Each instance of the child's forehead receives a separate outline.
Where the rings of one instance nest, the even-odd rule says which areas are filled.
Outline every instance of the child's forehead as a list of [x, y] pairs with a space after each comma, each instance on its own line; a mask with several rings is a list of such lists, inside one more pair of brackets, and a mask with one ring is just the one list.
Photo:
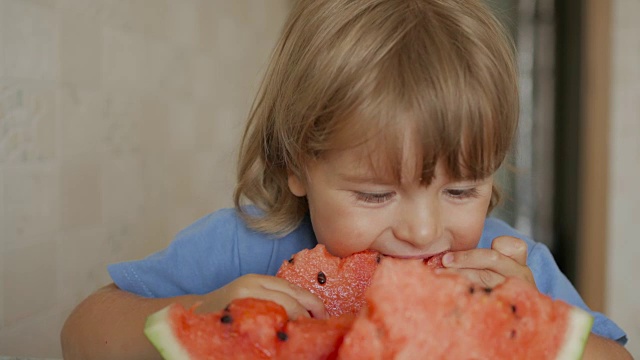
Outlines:
[[[361, 128], [356, 132], [361, 136], [356, 136], [351, 132], [347, 132], [348, 136], [339, 136], [342, 142], [331, 141], [331, 146], [317, 155], [317, 160], [322, 161], [336, 172], [348, 177], [397, 183], [410, 182], [418, 179], [429, 184], [436, 174], [458, 180], [464, 180], [482, 178], [487, 174], [480, 172], [475, 173], [472, 169], [479, 169], [483, 168], [482, 164], [476, 164], [477, 160], [465, 159], [465, 138], [472, 135], [468, 132], [461, 132], [454, 148], [443, 146], [441, 142], [437, 140], [433, 141], [431, 136], [425, 137], [424, 133], [416, 123], [411, 121], [404, 121], [399, 127], [397, 122], [392, 126], [385, 126], [377, 129], [370, 127], [366, 129]], [[451, 154], [456, 154], [453, 164], [450, 159]]]
[[419, 178], [423, 170], [424, 156], [423, 150], [418, 139], [409, 136], [395, 137], [385, 137], [377, 136], [370, 139], [360, 144], [351, 147], [328, 150], [319, 157], [319, 161], [324, 161], [337, 172], [346, 176], [356, 176], [364, 178], [394, 180], [400, 180], [408, 178]]

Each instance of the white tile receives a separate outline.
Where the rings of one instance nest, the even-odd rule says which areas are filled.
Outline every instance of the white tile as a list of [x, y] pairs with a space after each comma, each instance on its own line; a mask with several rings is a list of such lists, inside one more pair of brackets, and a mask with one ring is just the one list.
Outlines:
[[60, 142], [61, 160], [69, 160], [80, 157], [86, 157], [88, 153], [95, 157], [103, 152], [108, 129], [104, 117], [104, 93], [72, 85], [60, 86], [58, 101], [58, 116], [61, 129]]
[[132, 93], [116, 91], [112, 91], [104, 94], [103, 114], [102, 121], [104, 122], [105, 132], [103, 141], [106, 154], [117, 156], [127, 156], [141, 152], [141, 138], [146, 130], [153, 131], [153, 129], [145, 129], [142, 117], [142, 101]]
[[139, 34], [122, 31], [106, 27], [103, 29], [102, 70], [102, 78], [105, 88], [109, 90], [124, 90], [136, 92], [140, 92], [144, 88], [146, 79], [142, 76], [144, 74], [146, 65], [145, 60], [145, 54], [146, 50], [144, 37]]
[[60, 238], [57, 249], [57, 269], [58, 275], [56, 284], [58, 297], [58, 304], [63, 308], [73, 308], [82, 300], [99, 288], [111, 282], [106, 269], [110, 256], [110, 248], [107, 238], [107, 231], [102, 227], [96, 227], [64, 232]]
[[85, 158], [77, 158], [63, 161], [60, 168], [60, 195], [61, 228], [64, 230], [71, 230], [85, 228], [91, 228], [102, 224], [102, 171], [101, 164], [97, 161], [95, 154], [92, 158], [89, 153]]
[[56, 88], [47, 84], [37, 84], [23, 80], [6, 80], [0, 80], [0, 133], [0, 163], [24, 164], [42, 162], [54, 159], [56, 155], [57, 134], [55, 130], [57, 121], [56, 108]]
[[208, 102], [203, 100], [201, 101], [196, 101], [195, 108], [196, 106], [196, 124], [195, 122], [196, 134], [195, 145], [197, 150], [200, 152], [204, 151], [208, 152], [214, 149], [215, 133], [215, 110], [218, 105], [214, 97], [214, 100]]
[[57, 303], [57, 291], [56, 280], [57, 276], [56, 239], [53, 235], [48, 242], [6, 251], [4, 255], [3, 268], [3, 286], [2, 290], [4, 314], [4, 326], [10, 327], [31, 317], [36, 316], [55, 307]]
[[[134, 223], [115, 223], [107, 225], [106, 234], [106, 244], [108, 248], [107, 254], [107, 264], [138, 259], [142, 258], [161, 248], [167, 238], [165, 220], [161, 218], [155, 218], [156, 222], [147, 222], [146, 220], [154, 216], [149, 213], [144, 213], [141, 221]], [[154, 244], [155, 247], [149, 249], [148, 244]], [[108, 282], [112, 281], [107, 274]], [[94, 271], [101, 271], [99, 268]]]
[[215, 36], [216, 32], [216, 15], [220, 12], [218, 7], [221, 2], [217, 1], [199, 0], [197, 3], [197, 32], [198, 46], [200, 50], [210, 51], [216, 48], [217, 44], [216, 45], [217, 40]]
[[[5, 214], [4, 185], [4, 174], [3, 169], [0, 165], [0, 264], [4, 263], [5, 252], [7, 251], [7, 247], [5, 242], [8, 237], [7, 229], [5, 225]], [[4, 296], [0, 293], [0, 330], [3, 326], [4, 322]], [[4, 267], [0, 265], [0, 289], [4, 288]], [[0, 7], [1, 5], [1, 0], [0, 1]]]
[[97, 24], [102, 24], [102, 18], [105, 6], [105, 1], [97, 1], [75, 0], [56, 0], [55, 3], [58, 8], [65, 12], [71, 12], [77, 15], [77, 17], [82, 18]]
[[5, 12], [6, 0], [0, 0], [0, 77], [5, 77], [5, 61], [4, 57], [5, 47], [5, 25], [4, 16]]
[[[190, 98], [193, 96], [195, 76], [194, 61], [196, 52], [189, 48], [182, 47], [163, 41], [157, 41], [153, 39], [147, 39], [145, 45], [146, 52], [144, 55], [144, 79], [152, 85], [158, 86], [154, 88], [146, 88], [155, 96], [160, 95], [171, 98]], [[163, 89], [161, 93], [156, 90], [159, 88]]]
[[101, 83], [103, 51], [102, 40], [102, 29], [99, 22], [91, 18], [70, 9], [60, 9], [59, 38], [60, 60], [60, 78], [62, 82], [74, 84], [86, 88], [99, 88]]
[[174, 101], [169, 104], [168, 111], [168, 125], [170, 137], [169, 147], [174, 151], [193, 151], [196, 147], [196, 111], [194, 102], [178, 101]]
[[235, 150], [240, 142], [244, 124], [245, 122], [245, 113], [241, 106], [234, 106], [232, 107], [221, 107], [216, 110], [213, 115], [214, 125], [214, 149], [224, 153]]
[[226, 73], [228, 72], [219, 60], [217, 54], [211, 53], [205, 53], [199, 52], [194, 56], [193, 61], [195, 74], [197, 74], [193, 80], [194, 94], [194, 100], [214, 105], [222, 103], [219, 98], [226, 90], [228, 85], [232, 81]]
[[136, 129], [134, 135], [139, 139], [142, 152], [147, 155], [151, 161], [160, 160], [169, 150], [167, 147], [170, 137], [168, 122], [169, 105], [167, 99], [162, 97], [148, 97], [140, 100], [140, 119], [139, 117], [140, 127]]
[[[158, 95], [166, 95], [170, 82], [170, 78], [175, 75], [171, 71], [175, 49], [169, 43], [153, 39], [147, 39], [145, 42], [144, 62], [145, 66], [142, 70], [143, 72], [142, 76], [145, 80], [143, 86], [143, 92]], [[160, 92], [158, 89], [162, 89]]]
[[59, 170], [52, 164], [37, 164], [33, 165], [7, 166], [4, 169], [4, 206], [5, 236], [4, 240], [6, 249], [16, 249], [41, 243], [57, 233], [60, 221]]
[[134, 1], [105, 0], [101, 1], [102, 5], [101, 12], [101, 22], [107, 27], [124, 31], [133, 32], [141, 32], [140, 22], [137, 17], [138, 15], [134, 8], [135, 6]]
[[68, 312], [63, 313], [56, 309], [52, 309], [44, 313], [34, 316], [9, 327], [4, 328], [0, 328], [0, 354], [5, 355], [17, 356], [19, 358], [62, 359], [60, 344], [60, 330]]
[[167, 4], [168, 0], [138, 0], [132, 1], [110, 0], [103, 0], [101, 5], [102, 21], [105, 26], [114, 29], [138, 34], [147, 38], [155, 38], [166, 39], [168, 30], [166, 24], [169, 17], [168, 8]]
[[142, 162], [139, 158], [130, 156], [124, 156], [122, 157], [107, 157], [103, 160], [102, 167], [102, 182], [103, 222], [107, 227], [136, 224], [140, 222], [141, 216], [144, 209], [144, 201], [145, 185], [143, 175]]
[[197, 4], [195, 0], [183, 0], [179, 1], [167, 1], [167, 11], [171, 16], [168, 18], [167, 29], [169, 41], [187, 47], [192, 48], [197, 44], [198, 38], [197, 26], [198, 12]]
[[40, 1], [5, 0], [3, 16], [3, 22], [4, 32], [3, 36], [5, 57], [5, 76], [43, 80], [57, 80], [59, 66], [57, 29], [58, 25], [57, 10], [52, 6], [54, 2]]

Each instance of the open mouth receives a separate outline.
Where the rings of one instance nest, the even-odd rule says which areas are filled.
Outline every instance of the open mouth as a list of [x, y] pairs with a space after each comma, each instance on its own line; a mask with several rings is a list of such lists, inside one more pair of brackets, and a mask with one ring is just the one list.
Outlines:
[[446, 253], [450, 252], [450, 250], [446, 250], [444, 251], [436, 254], [428, 255], [417, 255], [411, 256], [389, 255], [382, 255], [386, 257], [391, 257], [399, 259], [414, 260], [423, 260], [424, 262], [433, 261], [440, 261], [440, 263], [442, 258]]
[[442, 259], [446, 253], [450, 252], [449, 251], [445, 251], [426, 258], [425, 257], [423, 261], [428, 267], [436, 269], [437, 268], [444, 268], [442, 261]]
[[442, 261], [442, 259], [446, 253], [450, 252], [450, 250], [446, 250], [436, 254], [430, 255], [406, 256], [384, 255], [383, 256], [393, 257], [393, 258], [409, 260], [422, 260], [424, 264], [428, 267], [433, 269], [444, 268]]

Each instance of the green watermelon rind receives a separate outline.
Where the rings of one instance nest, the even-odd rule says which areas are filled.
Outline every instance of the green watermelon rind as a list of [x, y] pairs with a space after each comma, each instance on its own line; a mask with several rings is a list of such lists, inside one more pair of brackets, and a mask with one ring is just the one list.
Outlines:
[[165, 360], [189, 360], [191, 357], [184, 347], [180, 343], [174, 333], [172, 328], [171, 315], [172, 306], [169, 306], [153, 314], [148, 317], [145, 325], [144, 332], [147, 337], [159, 352]]
[[568, 327], [565, 336], [566, 341], [562, 345], [558, 352], [556, 359], [559, 360], [568, 360], [581, 359], [589, 336], [593, 325], [593, 317], [585, 311], [574, 306], [569, 312]]

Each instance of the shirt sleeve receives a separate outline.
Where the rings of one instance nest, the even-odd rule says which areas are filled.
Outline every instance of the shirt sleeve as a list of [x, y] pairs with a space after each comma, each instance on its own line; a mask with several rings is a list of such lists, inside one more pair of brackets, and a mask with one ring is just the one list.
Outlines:
[[590, 313], [594, 318], [592, 332], [598, 335], [614, 340], [623, 345], [628, 341], [625, 332], [620, 328], [611, 320], [602, 314], [591, 310], [584, 302], [574, 287], [564, 274], [559, 269], [549, 249], [544, 244], [530, 241], [527, 241], [530, 248], [527, 263], [533, 273], [536, 284], [540, 292], [548, 295], [554, 299], [560, 299], [570, 304], [581, 308]]
[[211, 214], [199, 220], [179, 233], [171, 244], [165, 249], [140, 260], [119, 263], [108, 266], [108, 270], [115, 284], [121, 289], [141, 296], [158, 298], [177, 296], [187, 294], [204, 294], [223, 286], [241, 275], [237, 229], [239, 220], [233, 209], [224, 209]]

